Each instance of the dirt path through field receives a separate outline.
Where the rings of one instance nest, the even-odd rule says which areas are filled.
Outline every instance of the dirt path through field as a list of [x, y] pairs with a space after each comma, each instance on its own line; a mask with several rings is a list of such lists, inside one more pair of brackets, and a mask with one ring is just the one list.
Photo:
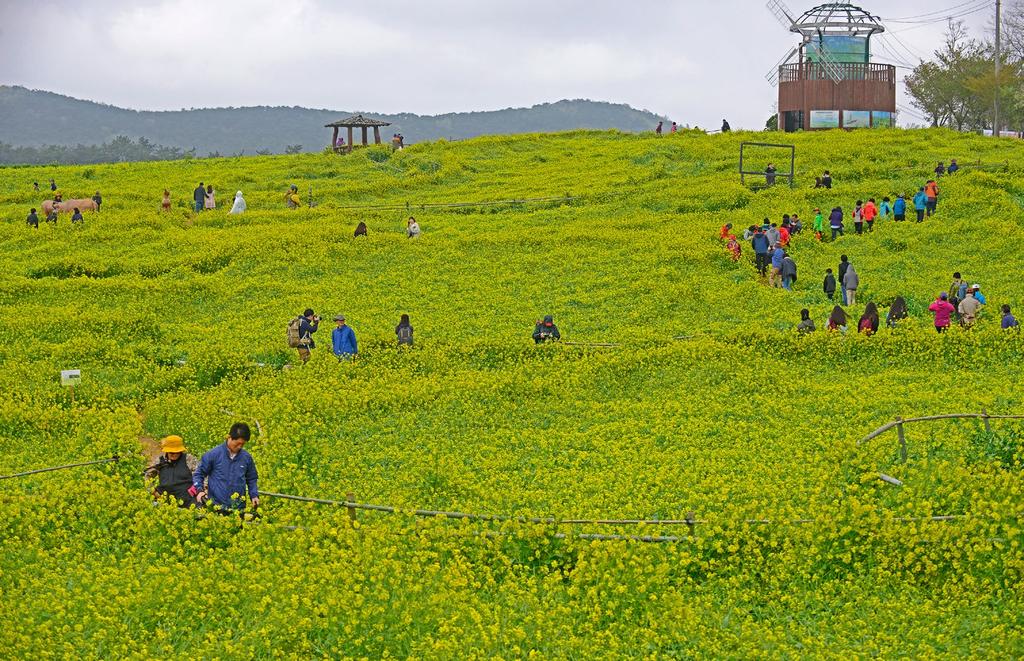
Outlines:
[[[148, 435], [140, 435], [138, 438], [141, 451], [147, 462], [147, 467], [156, 462], [161, 453], [160, 444], [158, 440]], [[144, 411], [138, 411], [138, 417], [140, 424], [140, 428], [144, 429], [145, 417]]]

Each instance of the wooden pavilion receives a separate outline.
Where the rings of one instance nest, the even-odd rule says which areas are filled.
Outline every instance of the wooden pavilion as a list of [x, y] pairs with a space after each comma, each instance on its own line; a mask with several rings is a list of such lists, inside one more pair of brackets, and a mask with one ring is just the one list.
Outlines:
[[[336, 152], [351, 152], [353, 145], [353, 128], [361, 128], [362, 146], [368, 145], [368, 128], [373, 127], [374, 144], [381, 144], [380, 127], [390, 125], [390, 123], [364, 117], [363, 115], [359, 114], [325, 125], [325, 127], [333, 128], [333, 135], [330, 147]], [[347, 144], [341, 147], [337, 145], [339, 131], [342, 127], [347, 128]]]

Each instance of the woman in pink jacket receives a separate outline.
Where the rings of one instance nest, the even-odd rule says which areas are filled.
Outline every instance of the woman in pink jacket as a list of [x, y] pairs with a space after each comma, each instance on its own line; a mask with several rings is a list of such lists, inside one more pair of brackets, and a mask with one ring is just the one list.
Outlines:
[[947, 331], [951, 323], [950, 318], [955, 309], [948, 301], [948, 296], [946, 292], [942, 292], [939, 297], [929, 306], [929, 310], [935, 313], [935, 320], [934, 320], [936, 331], [940, 333]]

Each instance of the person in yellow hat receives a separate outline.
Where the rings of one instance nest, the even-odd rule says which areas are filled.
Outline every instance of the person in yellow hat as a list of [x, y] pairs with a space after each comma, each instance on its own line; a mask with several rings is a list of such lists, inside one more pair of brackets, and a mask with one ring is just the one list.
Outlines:
[[168, 435], [161, 440], [161, 447], [162, 453], [158, 460], [144, 472], [145, 477], [149, 479], [158, 478], [158, 483], [153, 492], [155, 497], [159, 497], [164, 494], [168, 494], [180, 502], [180, 507], [190, 507], [195, 505], [195, 499], [189, 492], [193, 479], [193, 475], [198, 465], [197, 459], [186, 451], [182, 437], [175, 435]]

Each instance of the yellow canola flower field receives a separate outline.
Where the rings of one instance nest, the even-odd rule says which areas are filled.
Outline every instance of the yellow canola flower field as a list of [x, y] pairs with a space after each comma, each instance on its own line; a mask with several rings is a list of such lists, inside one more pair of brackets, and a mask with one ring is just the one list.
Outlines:
[[[908, 422], [904, 462], [895, 429], [859, 445], [858, 440], [893, 418], [954, 413], [1024, 414], [1020, 333], [1000, 330], [1000, 304], [1024, 311], [1019, 215], [1024, 197], [1024, 152], [1017, 143], [934, 130], [785, 135], [797, 148], [797, 187], [743, 187], [736, 174], [739, 143], [763, 134], [640, 136], [606, 132], [500, 137], [333, 154], [1, 170], [0, 196], [0, 475], [118, 455], [121, 461], [0, 481], [0, 645], [11, 658], [460, 658], [1018, 657], [1023, 655], [1022, 420]], [[250, 422], [261, 491], [394, 506], [394, 515], [263, 497], [256, 522], [151, 504], [140, 438], [179, 434], [195, 456], [217, 445], [236, 419]], [[939, 213], [922, 224], [880, 220], [872, 233], [820, 244], [806, 228], [790, 246], [800, 274], [793, 293], [770, 288], [756, 276], [748, 243], [739, 263], [729, 259], [717, 231], [797, 212], [808, 228], [814, 210], [917, 191], [940, 159], [965, 166], [940, 181]], [[906, 298], [911, 317], [872, 336], [822, 331], [831, 307], [820, 282], [846, 253], [862, 278], [851, 328], [869, 300], [885, 311], [897, 295]], [[936, 335], [927, 308], [956, 272], [981, 285], [988, 302], [974, 327]], [[67, 198], [103, 194], [103, 209], [80, 224], [26, 226], [25, 215], [43, 201], [30, 184], [53, 176]], [[285, 325], [308, 306], [325, 318], [307, 366], [285, 344]], [[339, 363], [330, 352], [331, 316], [343, 313], [359, 338], [359, 359]], [[529, 333], [544, 314], [553, 314], [564, 342], [536, 347]], [[412, 516], [413, 508], [535, 518], [545, 522]], [[219, 209], [193, 214], [191, 192], [201, 180], [216, 187]], [[415, 327], [415, 347], [398, 350], [393, 329], [404, 312]], [[83, 371], [73, 399], [58, 377], [66, 368]], [[243, 190], [249, 210], [239, 217], [226, 214], [235, 190]], [[804, 337], [794, 331], [804, 307], [820, 330]], [[296, 187], [310, 208], [285, 209], [284, 192]], [[825, 168], [836, 178], [831, 191], [810, 188]], [[759, 152], [751, 167], [782, 161], [778, 153]], [[404, 235], [411, 214], [424, 231], [416, 240]], [[172, 211], [159, 210], [163, 189], [172, 190]], [[361, 220], [369, 236], [352, 237]]]

